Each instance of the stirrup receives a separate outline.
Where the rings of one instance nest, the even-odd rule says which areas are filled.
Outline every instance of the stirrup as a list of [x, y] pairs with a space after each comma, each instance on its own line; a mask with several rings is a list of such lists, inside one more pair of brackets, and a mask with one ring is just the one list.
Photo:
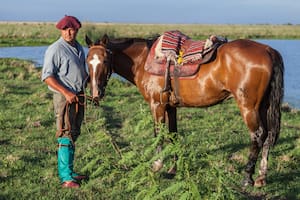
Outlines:
[[165, 81], [164, 87], [161, 91], [161, 93], [170, 91], [171, 89], [171, 83], [170, 72], [171, 60], [172, 58], [170, 54], [167, 58], [167, 63], [165, 73], [165, 77], [164, 75]]

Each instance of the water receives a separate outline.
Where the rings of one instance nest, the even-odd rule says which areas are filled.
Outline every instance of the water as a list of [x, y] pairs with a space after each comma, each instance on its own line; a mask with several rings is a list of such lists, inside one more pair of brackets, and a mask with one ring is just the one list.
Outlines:
[[281, 54], [282, 55], [285, 67], [285, 72], [284, 77], [285, 85], [284, 102], [287, 102], [292, 106], [298, 109], [300, 109], [300, 84], [299, 80], [300, 74], [300, 40], [259, 40], [257, 41], [268, 45], [278, 50]]
[[[300, 109], [300, 85], [298, 79], [300, 76], [300, 40], [256, 40], [259, 42], [269, 45], [274, 48], [278, 50], [281, 54], [283, 58], [285, 66], [285, 91], [284, 102], [288, 103], [293, 107]], [[44, 54], [47, 46], [40, 46], [36, 47], [0, 47], [0, 58], [6, 58], [10, 57], [31, 60], [35, 62], [36, 66], [41, 67], [43, 64]], [[85, 52], [87, 52], [88, 48], [84, 48]]]
[[36, 65], [37, 66], [42, 66], [44, 57], [45, 50], [47, 49], [47, 46], [42, 46], [32, 47], [28, 46], [30, 47], [0, 47], [0, 58], [16, 58], [28, 60], [32, 60]]
[[[17, 58], [21, 59], [30, 60], [34, 62], [37, 67], [41, 67], [43, 65], [44, 55], [45, 52], [48, 46], [35, 46], [33, 47], [29, 46], [27, 47], [0, 47], [0, 58]], [[87, 54], [88, 48], [84, 48], [85, 53]]]

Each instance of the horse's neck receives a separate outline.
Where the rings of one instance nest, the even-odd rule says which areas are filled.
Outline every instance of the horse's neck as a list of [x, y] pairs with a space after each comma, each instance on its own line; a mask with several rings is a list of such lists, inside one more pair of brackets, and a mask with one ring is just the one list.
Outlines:
[[136, 75], [139, 71], [144, 69], [143, 65], [144, 65], [147, 55], [146, 55], [148, 52], [147, 47], [145, 44], [144, 46], [140, 45], [132, 45], [132, 46], [121, 52], [115, 54], [115, 58], [114, 72], [116, 73], [130, 82], [134, 84], [135, 84], [135, 80]]

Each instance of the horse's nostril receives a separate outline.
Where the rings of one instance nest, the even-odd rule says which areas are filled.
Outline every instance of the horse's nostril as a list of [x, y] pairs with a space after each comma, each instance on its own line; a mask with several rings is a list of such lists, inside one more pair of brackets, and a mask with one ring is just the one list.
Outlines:
[[94, 106], [99, 106], [99, 101], [93, 101]]

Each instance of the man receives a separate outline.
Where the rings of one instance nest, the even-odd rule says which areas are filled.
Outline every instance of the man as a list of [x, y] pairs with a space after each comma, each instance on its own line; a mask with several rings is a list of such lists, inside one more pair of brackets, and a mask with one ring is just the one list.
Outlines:
[[54, 110], [56, 118], [57, 131], [56, 135], [58, 143], [57, 157], [58, 161], [58, 172], [63, 188], [76, 188], [80, 187], [79, 182], [88, 177], [76, 174], [73, 170], [73, 165], [75, 146], [75, 142], [80, 134], [81, 125], [84, 115], [84, 98], [83, 93], [88, 75], [85, 63], [85, 55], [82, 46], [75, 40], [79, 29], [81, 28], [81, 24], [79, 20], [72, 16], [65, 16], [56, 24], [56, 28], [60, 30], [61, 36], [58, 40], [48, 47], [45, 53], [44, 62], [42, 73], [42, 79], [53, 93], [53, 98]]

